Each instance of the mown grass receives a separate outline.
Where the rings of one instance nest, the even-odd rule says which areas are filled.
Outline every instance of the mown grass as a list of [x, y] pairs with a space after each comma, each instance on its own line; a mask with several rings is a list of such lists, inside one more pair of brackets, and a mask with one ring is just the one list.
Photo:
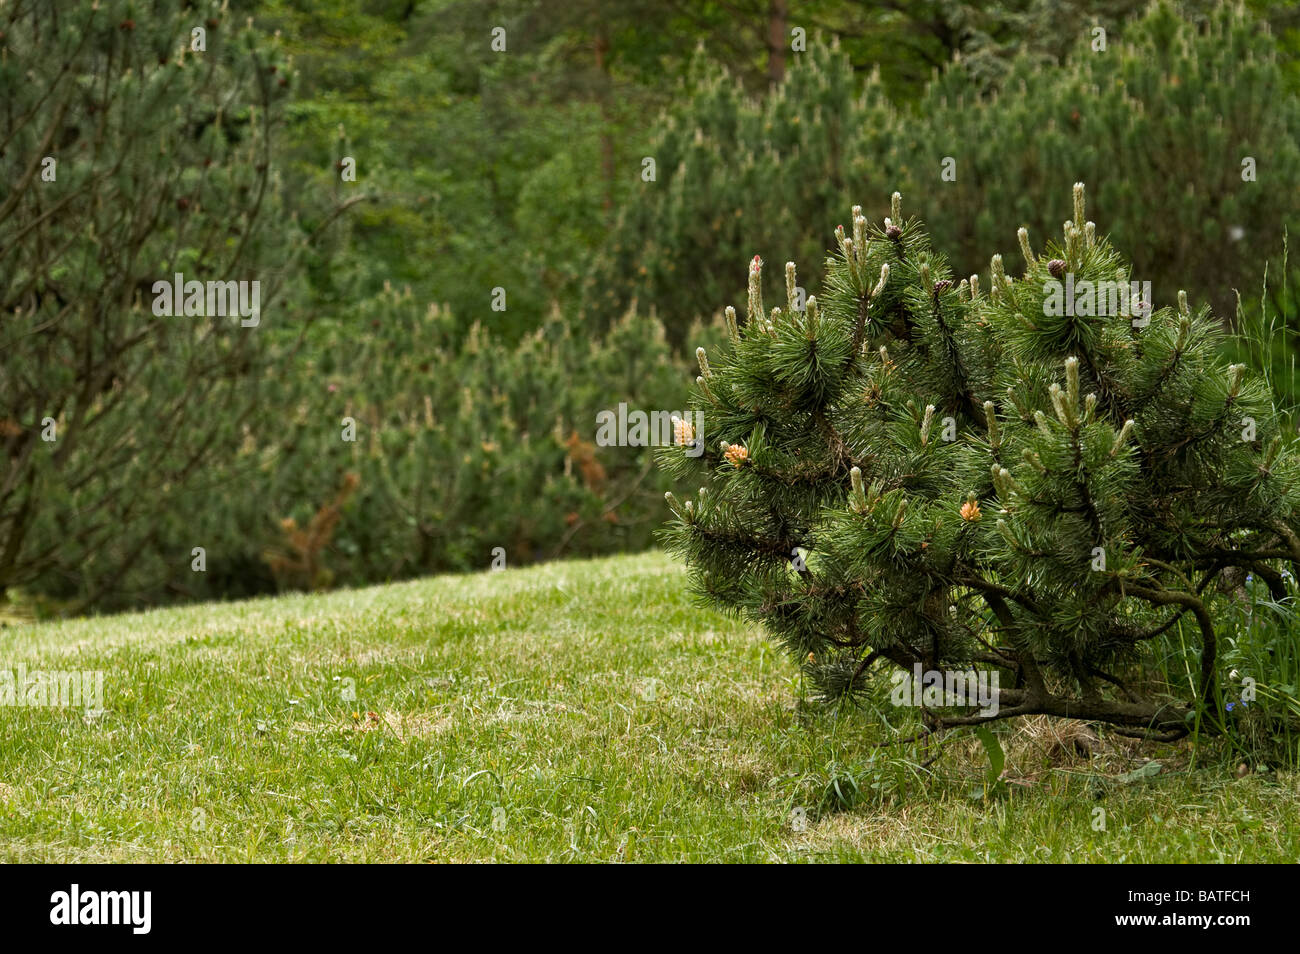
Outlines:
[[[751, 628], [695, 606], [669, 558], [652, 554], [420, 581], [367, 589], [0, 629], [0, 669], [104, 670], [106, 711], [95, 718], [64, 708], [0, 707], [0, 858], [11, 861], [1072, 861], [1300, 862], [1300, 773], [1270, 772], [1237, 777], [1231, 756], [1189, 758], [1189, 748], [1127, 745], [1102, 739], [1079, 756], [1044, 724], [999, 729], [1009, 755], [1008, 784], [985, 798], [981, 748], [959, 737], [933, 767], [921, 770], [915, 754], [872, 747], [879, 737], [861, 716], [830, 713], [799, 702], [798, 670]], [[1146, 757], [1160, 760], [1163, 772], [1124, 780]]]

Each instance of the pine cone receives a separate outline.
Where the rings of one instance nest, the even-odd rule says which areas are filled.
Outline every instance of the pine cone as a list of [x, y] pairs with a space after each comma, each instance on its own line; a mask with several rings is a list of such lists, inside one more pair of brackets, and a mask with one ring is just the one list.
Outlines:
[[1067, 263], [1063, 260], [1058, 259], [1054, 259], [1048, 262], [1047, 267], [1049, 272], [1053, 277], [1058, 279], [1062, 277], [1067, 267]]

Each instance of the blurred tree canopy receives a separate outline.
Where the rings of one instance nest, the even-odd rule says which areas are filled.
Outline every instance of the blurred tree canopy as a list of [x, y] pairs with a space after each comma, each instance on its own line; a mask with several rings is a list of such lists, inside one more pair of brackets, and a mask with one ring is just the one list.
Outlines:
[[[302, 76], [291, 107], [287, 165], [294, 177], [339, 189], [339, 147], [356, 159], [357, 188], [375, 198], [357, 209], [348, 254], [314, 277], [322, 296], [343, 306], [356, 294], [376, 294], [386, 282], [410, 287], [417, 298], [447, 303], [463, 324], [481, 320], [514, 339], [542, 323], [553, 308], [570, 309], [594, 258], [620, 213], [639, 192], [641, 164], [656, 137], [651, 119], [666, 109], [680, 111], [697, 92], [701, 74], [690, 66], [701, 55], [736, 78], [749, 95], [763, 98], [792, 65], [792, 30], [804, 30], [806, 43], [836, 37], [847, 64], [864, 80], [877, 73], [882, 94], [898, 108], [919, 102], [938, 71], [976, 98], [995, 95], [1017, 65], [1051, 74], [1095, 25], [1116, 33], [1145, 10], [1149, 0], [999, 0], [995, 2], [767, 0], [399, 0], [268, 0], [254, 5], [260, 27], [275, 31]], [[1282, 0], [1251, 0], [1253, 12], [1272, 23], [1284, 53], [1300, 44], [1300, 14]], [[1182, 0], [1178, 10], [1191, 21], [1205, 19], [1218, 0]], [[497, 287], [506, 291], [505, 312], [490, 309]], [[1284, 57], [1289, 77], [1296, 78], [1294, 57]]]
[[[734, 298], [753, 252], [814, 264], [830, 243], [817, 229], [852, 201], [877, 202], [902, 187], [955, 253], [1006, 247], [1021, 216], [1050, 227], [1061, 211], [1018, 195], [1105, 170], [1116, 181], [1090, 181], [1112, 227], [1138, 253], [1172, 257], [1189, 282], [1242, 271], [1276, 253], [1294, 193], [1269, 206], [1199, 193], [1174, 201], [1163, 162], [1181, 153], [1195, 166], [1243, 130], [1267, 144], [1295, 126], [1300, 13], [1290, 0], [1247, 0], [1256, 23], [1213, 56], [1082, 66], [1070, 59], [1096, 26], [1122, 38], [1147, 13], [1143, 0], [74, 0], [12, 0], [0, 7], [0, 473], [0, 584], [101, 607], [252, 593], [280, 586], [353, 583], [487, 563], [489, 544], [519, 560], [645, 546], [662, 477], [644, 473], [645, 451], [593, 446], [593, 415], [620, 402], [662, 407], [696, 369], [673, 345], [705, 343], [714, 330], [695, 323]], [[262, 278], [264, 320], [258, 328], [150, 314], [151, 283], [180, 270], [211, 279]], [[1156, 88], [1179, 115], [1147, 115], [1108, 153], [1125, 102], [1107, 68]], [[943, 194], [916, 173], [949, 138], [971, 144], [958, 188]], [[1205, 38], [1224, 3], [1174, 0], [1180, 36]], [[1071, 97], [1095, 84], [1097, 109], [1079, 109], [1086, 149], [1069, 142]], [[215, 558], [205, 576], [190, 572], [190, 549], [201, 542]], [[1188, 90], [1200, 61], [1215, 71], [1202, 102]], [[206, 51], [189, 50], [194, 27], [207, 30]], [[344, 416], [358, 428], [356, 443], [339, 440]], [[45, 157], [57, 160], [58, 181], [42, 181]], [[646, 157], [657, 159], [655, 182], [643, 181]], [[1167, 209], [1154, 242], [1143, 229]], [[1018, 219], [993, 221], [993, 206]]]
[[[283, 63], [262, 34], [211, 7], [155, 10], [126, 2], [78, 2], [66, 4], [16, 3], [0, 12], [0, 87], [4, 92], [0, 121], [0, 355], [0, 591], [39, 580], [48, 592], [75, 593], [90, 604], [120, 587], [127, 571], [141, 560], [158, 559], [197, 502], [239, 473], [239, 449], [250, 429], [273, 413], [260, 388], [266, 368], [291, 363], [296, 332], [307, 325], [297, 269], [310, 244], [284, 203], [274, 156], [289, 86]], [[196, 322], [176, 299], [160, 310], [158, 287], [177, 277], [220, 284], [222, 317]], [[236, 289], [253, 310], [236, 312], [226, 289]]]

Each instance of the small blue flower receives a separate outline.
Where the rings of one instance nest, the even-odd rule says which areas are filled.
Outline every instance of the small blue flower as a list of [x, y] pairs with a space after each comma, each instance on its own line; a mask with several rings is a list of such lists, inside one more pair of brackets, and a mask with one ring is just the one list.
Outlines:
[[1228, 702], [1225, 707], [1227, 711], [1231, 712], [1234, 708], [1236, 704], [1235, 702]]

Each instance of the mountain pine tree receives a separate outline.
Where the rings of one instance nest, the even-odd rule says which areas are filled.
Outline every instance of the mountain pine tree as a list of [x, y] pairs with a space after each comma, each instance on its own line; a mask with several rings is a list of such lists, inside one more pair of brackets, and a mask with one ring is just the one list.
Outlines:
[[[88, 605], [109, 598], [128, 600], [134, 569], [146, 586], [174, 572], [190, 580], [191, 547], [212, 539], [195, 527], [196, 514], [229, 515], [219, 501], [241, 477], [226, 468], [257, 425], [274, 440], [279, 408], [264, 399], [271, 369], [289, 365], [295, 338], [313, 315], [301, 309], [299, 259], [307, 238], [285, 211], [275, 158], [290, 80], [274, 49], [250, 24], [215, 2], [191, 5], [143, 4], [127, 0], [79, 0], [75, 3], [7, 5], [0, 37], [0, 299], [0, 599], [9, 587], [28, 587]], [[260, 316], [255, 327], [225, 316], [157, 313], [158, 291], [180, 273], [186, 282], [246, 283], [259, 289]]]
[[[1114, 239], [1132, 255], [1134, 275], [1166, 287], [1184, 287], [1231, 318], [1236, 288], [1249, 298], [1259, 288], [1268, 258], [1282, 252], [1287, 225], [1296, 221], [1300, 188], [1300, 101], [1287, 90], [1286, 59], [1262, 22], [1241, 6], [1221, 5], [1203, 19], [1164, 1], [1105, 37], [1079, 30], [1067, 58], [1045, 70], [1040, 37], [1008, 63], [988, 52], [938, 72], [917, 104], [892, 103], [877, 77], [856, 75], [847, 56], [819, 38], [791, 60], [786, 80], [763, 99], [750, 97], [716, 58], [700, 57], [691, 93], [678, 96], [644, 147], [657, 162], [658, 181], [642, 182], [593, 261], [584, 291], [583, 310], [592, 321], [622, 314], [632, 301], [662, 317], [676, 346], [700, 311], [744, 293], [742, 264], [755, 246], [774, 258], [809, 261], [827, 247], [826, 227], [839, 215], [846, 194], [912, 193], [913, 213], [932, 218], [932, 235], [962, 274], [983, 266], [990, 247], [1021, 224], [1043, 234], [1060, 227], [1056, 201], [1076, 179], [1086, 181]], [[1034, 4], [1029, 22], [1077, 23], [1069, 4]], [[991, 72], [1000, 76], [995, 95], [972, 79]], [[820, 295], [814, 275], [799, 284]], [[1031, 149], [1024, 146], [1026, 129], [1035, 130]]]
[[[762, 300], [762, 261], [752, 261], [747, 321], [726, 310], [731, 342], [721, 355], [698, 354], [702, 373], [691, 405], [699, 417], [680, 437], [715, 449], [695, 458], [677, 446], [661, 453], [673, 474], [705, 483], [693, 501], [668, 500], [676, 517], [663, 532], [706, 600], [764, 625], [828, 699], [865, 693], [895, 669], [906, 673], [990, 670], [1000, 677], [991, 707], [929, 709], [923, 714], [934, 729], [1038, 713], [1110, 723], [1120, 732], [1172, 739], [1186, 734], [1196, 713], [1218, 705], [1213, 583], [1225, 572], [1252, 572], [1280, 598], [1288, 593], [1281, 565], [1300, 564], [1300, 493], [1294, 444], [1280, 433], [1266, 386], [1219, 356], [1221, 327], [1205, 307], [1194, 312], [1180, 291], [1176, 305], [1153, 310], [1145, 294], [1130, 297], [1126, 263], [1085, 217], [1083, 185], [1077, 184], [1063, 240], [1036, 254], [1022, 228], [1023, 275], [1014, 278], [995, 255], [987, 278], [954, 279], [916, 220], [903, 221], [897, 192], [883, 227], [871, 227], [855, 206], [849, 231], [837, 227], [838, 254], [827, 261], [823, 296], [799, 308], [795, 265], [786, 264], [787, 299], [768, 312]], [[1196, 699], [1170, 700], [1152, 688], [1142, 669], [1144, 646], [1184, 619], [1200, 637]]]

